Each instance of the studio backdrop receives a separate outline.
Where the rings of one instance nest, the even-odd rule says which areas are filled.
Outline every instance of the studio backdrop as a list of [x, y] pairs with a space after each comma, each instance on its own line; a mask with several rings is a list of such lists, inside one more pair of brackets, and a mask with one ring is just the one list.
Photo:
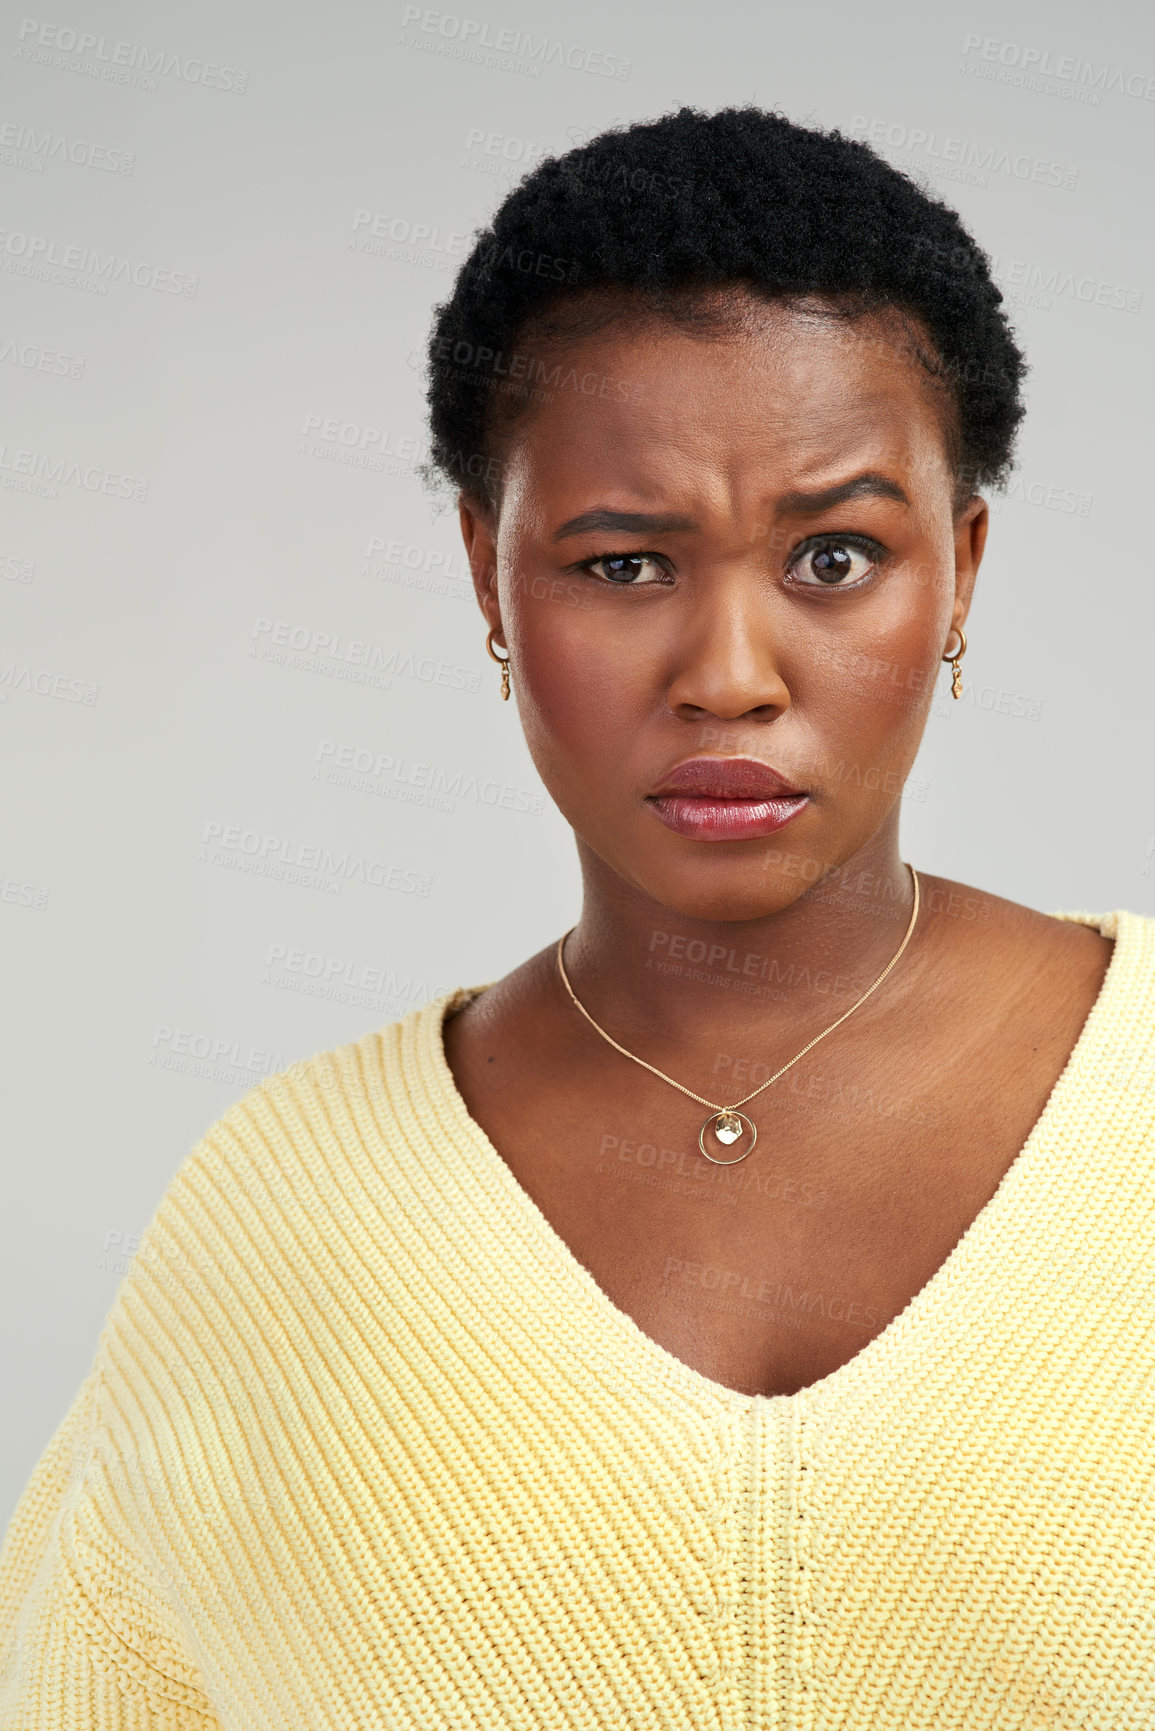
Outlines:
[[860, 138], [956, 207], [989, 255], [1032, 369], [1019, 465], [994, 517], [969, 629], [964, 701], [951, 702], [945, 667], [920, 757], [902, 792], [904, 855], [921, 867], [1048, 909], [1155, 911], [1155, 807], [1150, 759], [1155, 610], [1150, 543], [1153, 249], [1149, 194], [1155, 103], [1155, 20], [1136, 2], [780, 4], [473, 0], [459, 13], [391, 0], [261, 3], [37, 0], [0, 18], [0, 505], [0, 730], [5, 758], [0, 883], [4, 1010], [3, 1521], [90, 1365], [103, 1319], [155, 1207], [186, 1152], [230, 1102], [271, 1072], [397, 1018], [452, 984], [490, 981], [574, 922], [579, 887], [569, 832], [538, 780], [486, 649], [451, 502], [424, 484], [423, 351], [433, 311], [494, 204], [534, 164], [619, 121], [750, 102]]

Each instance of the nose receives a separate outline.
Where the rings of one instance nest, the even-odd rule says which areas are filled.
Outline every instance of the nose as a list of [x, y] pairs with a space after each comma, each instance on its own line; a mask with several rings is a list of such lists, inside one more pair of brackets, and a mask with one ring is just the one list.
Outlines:
[[716, 588], [686, 620], [675, 650], [676, 666], [665, 697], [670, 710], [684, 720], [699, 721], [704, 719], [772, 721], [790, 707], [790, 693], [779, 667], [764, 586], [757, 582], [730, 583], [721, 595]]

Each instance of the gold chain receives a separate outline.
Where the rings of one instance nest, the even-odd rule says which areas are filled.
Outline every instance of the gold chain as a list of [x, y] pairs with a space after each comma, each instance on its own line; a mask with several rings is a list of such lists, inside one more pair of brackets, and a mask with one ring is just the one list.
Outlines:
[[866, 1001], [883, 982], [902, 956], [914, 931], [920, 907], [920, 885], [916, 869], [908, 863], [913, 885], [914, 896], [912, 913], [906, 933], [898, 949], [873, 983], [847, 1011], [810, 1041], [773, 1075], [743, 1098], [729, 1106], [721, 1106], [697, 1094], [619, 1044], [596, 1022], [574, 993], [564, 966], [563, 954], [566, 941], [576, 927], [564, 934], [557, 945], [557, 965], [564, 985], [574, 1005], [597, 1032], [616, 1050], [700, 1104], [706, 1105], [719, 1115], [733, 1113], [775, 1082], [824, 1038], [835, 1030]]

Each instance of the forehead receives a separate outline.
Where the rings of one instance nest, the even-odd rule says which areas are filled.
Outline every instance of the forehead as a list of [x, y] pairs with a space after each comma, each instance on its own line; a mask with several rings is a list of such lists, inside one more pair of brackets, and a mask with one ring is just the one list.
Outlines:
[[852, 321], [770, 304], [744, 307], [734, 321], [705, 335], [658, 318], [616, 327], [536, 357], [530, 374], [536, 398], [507, 449], [507, 484], [518, 490], [594, 484], [609, 476], [632, 488], [725, 477], [730, 487], [778, 490], [851, 467], [879, 469], [910, 485], [942, 483], [949, 470], [943, 393], [912, 351], [918, 335], [899, 316], [863, 317]]

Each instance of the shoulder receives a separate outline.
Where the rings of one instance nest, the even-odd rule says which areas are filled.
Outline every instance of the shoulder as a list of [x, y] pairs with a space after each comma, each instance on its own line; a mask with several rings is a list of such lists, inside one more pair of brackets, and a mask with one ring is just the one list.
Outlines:
[[340, 1046], [326, 1049], [263, 1080], [230, 1107], [205, 1134], [178, 1174], [251, 1189], [255, 1196], [271, 1184], [273, 1195], [295, 1179], [319, 1181], [342, 1162], [387, 1159], [399, 1129], [403, 1129], [418, 1093], [437, 1085], [442, 1023], [447, 1015], [470, 1000], [476, 988], [459, 988], [432, 999], [397, 1020]]
[[102, 1338], [112, 1340], [127, 1327], [176, 1326], [211, 1307], [235, 1309], [248, 1304], [254, 1285], [271, 1291], [288, 1271], [314, 1258], [322, 1242], [338, 1243], [352, 1213], [370, 1222], [387, 1219], [395, 1209], [414, 1144], [425, 1121], [420, 1098], [436, 1093], [441, 1079], [436, 1063], [443, 1014], [457, 994], [447, 994], [349, 1043], [320, 1052], [262, 1080], [221, 1115], [180, 1162], [139, 1242], [139, 1247], [120, 1286]]
[[929, 876], [921, 878], [927, 907], [926, 943], [932, 962], [946, 962], [943, 974], [957, 994], [958, 1006], [975, 1019], [985, 1014], [1008, 1030], [1035, 1027], [1041, 1039], [1056, 1029], [1081, 1078], [1123, 1088], [1131, 1099], [1146, 1095], [1155, 1106], [1155, 917], [1124, 909], [1041, 911], [972, 887]]
[[1155, 918], [1123, 909], [1042, 911], [967, 885], [920, 873], [925, 917], [921, 922], [924, 969], [971, 1025], [1035, 1032], [1043, 1043], [1053, 1038], [1070, 1051], [1084, 1028], [1098, 1036], [1108, 1028], [1127, 1029], [1126, 1041], [1136, 1049], [1155, 1040]]
[[975, 955], [998, 954], [1006, 966], [1031, 970], [1107, 968], [1121, 921], [1127, 924], [1129, 941], [1143, 943], [1155, 930], [1155, 920], [1118, 910], [1102, 912], [1042, 911], [983, 889], [920, 872], [921, 901], [927, 926], [943, 946], [969, 948]]
[[182, 1160], [145, 1230], [103, 1325], [95, 1357], [102, 1394], [100, 1421], [123, 1455], [140, 1449], [140, 1421], [178, 1450], [182, 1411], [227, 1410], [281, 1382], [289, 1363], [315, 1364], [337, 1337], [355, 1346], [368, 1307], [377, 1318], [405, 1299], [406, 1281], [428, 1255], [430, 1224], [468, 1142], [459, 1117], [464, 1109], [435, 1060], [449, 994], [347, 1044], [321, 1052], [260, 1082], [222, 1115]]

